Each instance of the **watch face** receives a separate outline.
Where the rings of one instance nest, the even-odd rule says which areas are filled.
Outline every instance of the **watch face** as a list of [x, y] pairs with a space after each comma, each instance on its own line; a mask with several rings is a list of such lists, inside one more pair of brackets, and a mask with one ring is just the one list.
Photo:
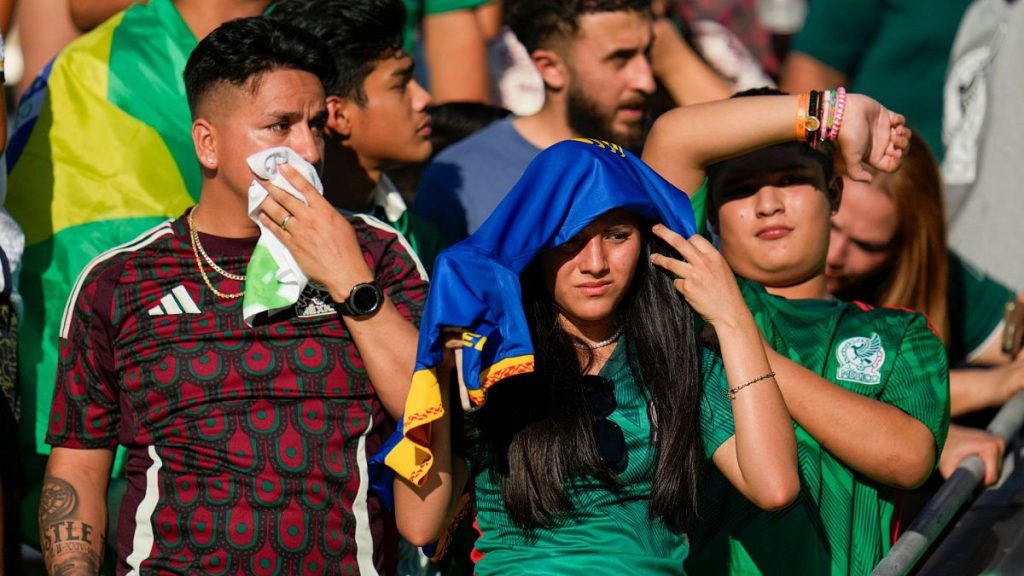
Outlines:
[[351, 308], [356, 314], [368, 314], [376, 310], [380, 304], [381, 296], [379, 290], [374, 285], [368, 284], [361, 284], [354, 287], [350, 295], [349, 300]]

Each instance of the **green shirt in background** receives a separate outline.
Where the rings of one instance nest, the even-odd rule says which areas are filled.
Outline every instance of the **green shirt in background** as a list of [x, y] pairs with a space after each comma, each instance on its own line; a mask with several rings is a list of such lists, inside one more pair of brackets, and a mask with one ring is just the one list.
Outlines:
[[444, 13], [458, 10], [474, 8], [495, 1], [493, 0], [403, 0], [407, 12], [404, 30], [404, 43], [403, 48], [406, 53], [413, 54], [414, 46], [418, 38], [421, 20], [424, 16]]
[[793, 39], [792, 50], [811, 56], [848, 77], [848, 90], [872, 96], [887, 107], [906, 116], [910, 126], [924, 137], [938, 160], [943, 158], [942, 126], [944, 82], [950, 54], [960, 20], [972, 0], [810, 0], [804, 28]]
[[708, 230], [706, 214], [707, 194], [707, 177], [697, 190], [690, 198], [690, 200], [694, 215], [694, 221], [697, 227], [697, 233], [703, 235], [707, 235]]
[[950, 327], [950, 339], [948, 352], [950, 363], [954, 367], [970, 361], [985, 348], [992, 338], [999, 338], [1002, 329], [1004, 304], [1016, 298], [1014, 292], [962, 259], [955, 253], [950, 250], [948, 260], [948, 275], [947, 302]]
[[[620, 477], [625, 483], [622, 493], [614, 494], [596, 480], [581, 478], [568, 490], [576, 511], [555, 529], [539, 529], [529, 534], [516, 526], [506, 513], [498, 479], [487, 470], [478, 471], [475, 482], [477, 521], [481, 535], [475, 550], [484, 556], [477, 562], [475, 573], [481, 576], [491, 575], [582, 574], [589, 576], [633, 574], [680, 574], [688, 551], [687, 536], [649, 517], [649, 501], [654, 471], [655, 450], [650, 441], [651, 429], [647, 403], [629, 367], [622, 339], [600, 374], [614, 382], [618, 408], [609, 418], [621, 427], [627, 442], [627, 465]], [[720, 358], [705, 350], [702, 359], [705, 391], [701, 408], [701, 427], [705, 452], [709, 460], [716, 449], [734, 434], [731, 406], [726, 394], [727, 384]]]
[[[895, 491], [855, 473], [822, 448], [801, 426], [795, 423], [802, 490], [796, 502], [780, 512], [766, 512], [756, 508], [715, 471], [702, 495], [700, 524], [689, 530], [694, 551], [685, 567], [692, 574], [853, 575], [868, 574], [890, 548]], [[843, 388], [897, 407], [923, 423], [934, 435], [937, 454], [941, 452], [949, 422], [948, 372], [945, 351], [922, 314], [888, 309], [865, 309], [857, 305], [836, 300], [789, 300], [768, 294], [760, 285], [740, 279], [742, 293], [767, 341], [774, 349]]]

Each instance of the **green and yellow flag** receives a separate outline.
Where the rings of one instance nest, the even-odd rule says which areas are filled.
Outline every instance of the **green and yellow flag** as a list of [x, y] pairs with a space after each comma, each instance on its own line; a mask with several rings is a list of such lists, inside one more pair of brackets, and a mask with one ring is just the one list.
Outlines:
[[202, 178], [190, 135], [191, 121], [182, 77], [186, 60], [198, 42], [169, 0], [151, 0], [146, 6], [138, 3], [63, 49], [23, 98], [8, 153], [9, 180], [6, 207], [24, 229], [27, 243], [19, 283], [25, 306], [19, 345], [19, 376], [23, 397], [22, 433], [40, 454], [50, 451], [44, 443], [58, 360], [58, 331], [68, 297], [79, 273], [98, 254], [128, 241], [166, 218], [179, 215], [198, 198]]

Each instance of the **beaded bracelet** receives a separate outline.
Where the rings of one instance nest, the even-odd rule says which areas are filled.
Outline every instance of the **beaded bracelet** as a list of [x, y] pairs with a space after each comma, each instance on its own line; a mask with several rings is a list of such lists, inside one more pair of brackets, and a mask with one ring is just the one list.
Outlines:
[[834, 118], [834, 106], [835, 90], [827, 90], [822, 93], [821, 116], [821, 127], [818, 133], [819, 140], [823, 142], [827, 140], [827, 136]]
[[728, 389], [727, 394], [730, 400], [735, 400], [737, 393], [755, 383], [775, 376], [775, 372], [771, 371], [767, 373], [757, 377], [745, 383], [730, 389]]
[[843, 118], [845, 110], [847, 95], [845, 88], [839, 86], [836, 90], [835, 116], [828, 133], [827, 139], [833, 141], [837, 139]]

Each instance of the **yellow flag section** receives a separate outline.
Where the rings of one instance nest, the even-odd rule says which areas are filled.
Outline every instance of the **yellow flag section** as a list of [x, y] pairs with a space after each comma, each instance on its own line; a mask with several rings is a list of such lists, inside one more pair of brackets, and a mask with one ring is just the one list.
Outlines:
[[[431, 447], [431, 424], [443, 416], [445, 412], [442, 402], [441, 389], [437, 375], [437, 367], [419, 369], [414, 373], [401, 424], [403, 437], [386, 455], [385, 464], [401, 476], [418, 485], [422, 486], [433, 462]], [[469, 411], [484, 404], [487, 390], [493, 385], [507, 377], [534, 372], [534, 355], [524, 355], [505, 359], [482, 369], [477, 383], [463, 381], [464, 369], [457, 372], [463, 408]], [[474, 349], [473, 342], [465, 336], [470, 333], [463, 332], [463, 346]], [[463, 359], [456, 352], [456, 365], [461, 365]]]
[[[37, 452], [46, 453], [45, 437], [58, 359], [58, 331], [66, 301], [80, 271], [98, 254], [129, 241], [166, 218], [179, 215], [193, 202], [180, 168], [163, 135], [137, 111], [127, 112], [125, 108], [170, 106], [184, 100], [181, 72], [187, 55], [195, 44], [165, 48], [176, 40], [159, 36], [158, 12], [180, 19], [168, 0], [154, 0], [153, 6], [136, 6], [67, 46], [23, 100], [8, 159], [10, 166], [6, 207], [26, 232], [26, 249], [19, 287], [25, 302], [23, 329], [19, 337], [19, 377], [24, 396], [23, 431], [25, 440], [34, 440]], [[148, 25], [144, 32], [164, 44], [145, 45], [123, 27], [126, 18]], [[152, 74], [133, 72], [112, 77], [113, 61], [119, 58], [129, 70], [135, 61], [153, 70]], [[175, 110], [173, 131], [189, 132], [187, 116], [179, 128], [180, 110]], [[159, 71], [160, 58], [177, 61]], [[112, 47], [120, 40], [119, 53], [112, 59]], [[141, 47], [150, 54], [132, 53]], [[169, 59], [160, 50], [175, 52]]]
[[434, 461], [430, 447], [431, 423], [445, 415], [435, 367], [417, 370], [414, 374], [406, 402], [406, 407], [402, 422], [404, 437], [386, 456], [385, 463], [399, 475], [422, 487], [426, 475]]

